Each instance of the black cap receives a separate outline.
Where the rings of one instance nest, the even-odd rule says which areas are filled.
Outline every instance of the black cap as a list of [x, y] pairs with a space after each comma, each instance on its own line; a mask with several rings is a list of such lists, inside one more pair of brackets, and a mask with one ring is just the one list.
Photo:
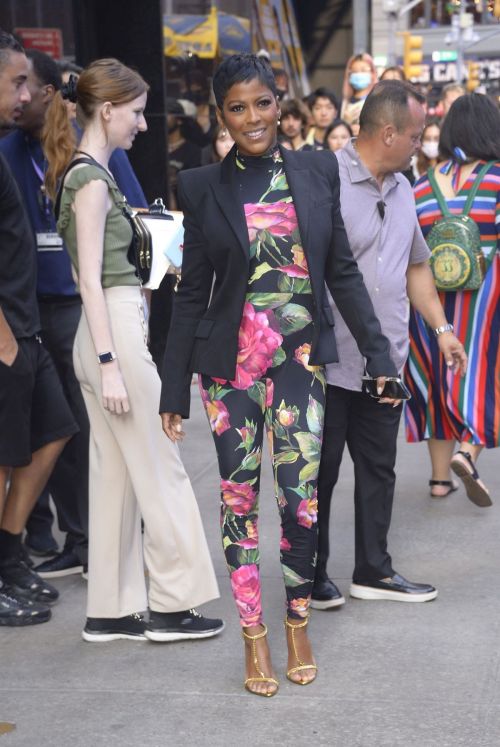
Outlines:
[[166, 97], [166, 110], [168, 114], [172, 114], [181, 117], [186, 117], [185, 111], [180, 102], [176, 99], [172, 97]]

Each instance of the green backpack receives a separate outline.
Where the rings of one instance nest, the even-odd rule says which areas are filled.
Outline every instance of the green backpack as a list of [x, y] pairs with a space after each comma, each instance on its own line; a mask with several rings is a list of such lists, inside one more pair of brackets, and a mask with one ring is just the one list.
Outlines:
[[426, 237], [427, 243], [431, 251], [430, 264], [435, 279], [436, 287], [440, 290], [450, 291], [465, 290], [478, 290], [486, 273], [485, 259], [482, 251], [479, 227], [469, 215], [473, 202], [484, 176], [494, 162], [487, 162], [479, 171], [465, 203], [462, 214], [452, 214], [438, 185], [432, 168], [427, 173], [432, 190], [441, 210], [443, 217], [436, 220]]

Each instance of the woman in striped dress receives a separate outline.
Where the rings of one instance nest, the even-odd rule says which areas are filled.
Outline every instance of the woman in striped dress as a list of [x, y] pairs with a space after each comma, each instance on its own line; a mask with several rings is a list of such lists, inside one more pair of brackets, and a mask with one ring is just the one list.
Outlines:
[[[410, 354], [406, 370], [406, 382], [413, 395], [405, 410], [407, 441], [412, 442], [427, 440], [432, 464], [431, 493], [432, 497], [442, 497], [457, 489], [457, 484], [451, 480], [450, 469], [463, 480], [468, 497], [479, 506], [492, 505], [488, 490], [480, 478], [475, 465], [481, 449], [499, 446], [500, 403], [500, 111], [485, 95], [472, 94], [462, 96], [454, 102], [443, 124], [440, 139], [440, 155], [446, 160], [434, 167], [434, 173], [451, 213], [460, 214], [478, 172], [486, 162], [493, 162], [482, 179], [469, 215], [478, 225], [487, 274], [478, 290], [440, 292], [440, 296], [448, 321], [453, 324], [457, 336], [463, 343], [469, 359], [467, 375], [462, 379], [446, 367], [435, 338], [420, 315], [412, 309], [410, 319]], [[426, 174], [414, 185], [417, 213], [424, 237], [442, 214]], [[455, 443], [460, 445], [454, 455]]]

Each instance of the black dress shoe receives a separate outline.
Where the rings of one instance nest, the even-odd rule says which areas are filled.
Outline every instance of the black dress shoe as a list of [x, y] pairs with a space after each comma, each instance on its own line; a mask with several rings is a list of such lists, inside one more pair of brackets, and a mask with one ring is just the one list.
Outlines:
[[0, 563], [0, 576], [4, 584], [4, 588], [5, 592], [15, 597], [45, 604], [49, 604], [55, 602], [59, 597], [59, 592], [52, 586], [48, 584], [36, 573], [32, 570], [18, 557], [12, 557], [4, 560]]
[[366, 581], [353, 581], [350, 588], [350, 596], [355, 598], [367, 600], [387, 600], [407, 602], [424, 602], [433, 600], [437, 597], [438, 591], [432, 585], [415, 583], [409, 581], [400, 575], [396, 573], [390, 580]]
[[223, 630], [225, 626], [223, 620], [206, 618], [194, 609], [174, 613], [164, 613], [150, 610], [150, 619], [146, 626], [145, 634], [148, 639], [159, 642], [170, 642], [182, 640], [208, 638], [216, 635]]
[[145, 625], [144, 617], [138, 613], [119, 618], [87, 618], [85, 627], [82, 633], [82, 637], [85, 641], [92, 642], [107, 642], [124, 639], [131, 640], [146, 640], [144, 635]]
[[338, 588], [332, 580], [328, 578], [324, 579], [316, 579], [314, 582], [310, 605], [313, 609], [322, 610], [330, 609], [341, 606], [345, 603], [345, 599]]
[[74, 574], [79, 574], [83, 572], [83, 564], [73, 550], [65, 550], [58, 554], [52, 559], [45, 561], [34, 568], [34, 571], [42, 578], [52, 578], [61, 577]]
[[26, 600], [14, 597], [7, 593], [4, 587], [0, 587], [0, 626], [19, 627], [43, 623], [49, 621], [52, 613], [47, 606]]

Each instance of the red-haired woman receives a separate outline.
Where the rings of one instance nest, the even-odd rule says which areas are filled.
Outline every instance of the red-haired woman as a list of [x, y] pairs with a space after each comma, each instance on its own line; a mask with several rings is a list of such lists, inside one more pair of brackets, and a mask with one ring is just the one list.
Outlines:
[[[147, 129], [144, 116], [148, 87], [140, 75], [113, 59], [101, 59], [93, 63], [63, 89], [64, 95], [75, 101], [83, 135], [75, 154], [75, 138], [61, 94], [56, 95], [47, 116], [44, 144], [49, 164], [45, 183], [52, 198], [58, 181], [62, 179], [58, 229], [65, 241], [76, 274], [83, 303], [83, 311], [74, 346], [75, 371], [80, 382], [91, 426], [89, 492], [90, 503], [88, 614], [83, 636], [86, 641], [106, 641], [121, 638], [166, 641], [215, 635], [224, 627], [221, 620], [208, 620], [191, 608], [219, 595], [194, 494], [176, 448], [163, 435], [157, 413], [160, 383], [156, 368], [146, 346], [147, 332], [140, 282], [126, 256], [133, 237], [132, 227], [124, 212], [125, 200], [109, 171], [109, 159], [115, 148], [130, 149], [137, 134]], [[149, 591], [145, 590], [144, 561], [149, 571]], [[151, 610], [148, 624], [139, 613], [147, 607]], [[141, 534], [141, 516], [144, 523], [144, 541]]]

